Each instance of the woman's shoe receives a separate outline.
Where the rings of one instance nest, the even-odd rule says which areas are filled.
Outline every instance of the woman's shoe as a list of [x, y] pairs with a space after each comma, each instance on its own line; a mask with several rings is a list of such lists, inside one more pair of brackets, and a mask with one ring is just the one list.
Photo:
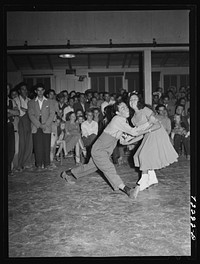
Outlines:
[[138, 182], [140, 192], [141, 191], [142, 191], [149, 187], [149, 175], [147, 174], [142, 174], [142, 175], [139, 181]]
[[140, 187], [141, 186], [137, 185], [136, 186], [131, 194], [131, 198], [132, 198], [136, 199], [138, 195], [138, 194], [140, 191]]
[[148, 176], [148, 182], [149, 186], [156, 184], [158, 184], [158, 180], [156, 176], [156, 174], [154, 170], [148, 170], [148, 174], [149, 178]]

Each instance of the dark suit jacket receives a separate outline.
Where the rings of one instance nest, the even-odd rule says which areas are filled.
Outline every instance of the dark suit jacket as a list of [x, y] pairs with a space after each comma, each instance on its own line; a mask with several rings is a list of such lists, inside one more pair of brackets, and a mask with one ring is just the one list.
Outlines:
[[48, 99], [43, 101], [42, 107], [40, 111], [39, 102], [35, 100], [37, 99], [33, 99], [28, 102], [28, 114], [31, 121], [31, 125], [32, 133], [36, 133], [38, 128], [39, 128], [41, 123], [40, 123], [39, 119], [41, 114], [42, 124], [46, 125], [45, 126], [45, 128], [43, 130], [44, 133], [51, 133], [52, 127], [52, 123], [55, 116], [55, 105], [53, 101]]
[[90, 105], [86, 102], [84, 105], [85, 109], [85, 111], [83, 108], [80, 102], [76, 103], [75, 102], [73, 106], [75, 114], [78, 110], [84, 111], [82, 112], [84, 113], [88, 110]]

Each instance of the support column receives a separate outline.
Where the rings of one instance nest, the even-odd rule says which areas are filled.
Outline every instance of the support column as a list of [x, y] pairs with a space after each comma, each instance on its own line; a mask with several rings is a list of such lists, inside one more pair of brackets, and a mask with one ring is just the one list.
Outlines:
[[151, 70], [151, 50], [149, 49], [145, 49], [144, 52], [144, 61], [143, 65], [144, 77], [144, 95], [145, 103], [150, 104], [151, 106], [152, 102], [152, 80], [151, 75], [152, 77]]

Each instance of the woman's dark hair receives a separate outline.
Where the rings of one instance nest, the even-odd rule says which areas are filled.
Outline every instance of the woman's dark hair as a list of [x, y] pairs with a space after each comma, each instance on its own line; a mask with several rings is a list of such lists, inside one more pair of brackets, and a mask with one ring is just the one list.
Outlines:
[[66, 121], [69, 121], [70, 120], [70, 116], [73, 114], [75, 114], [76, 115], [74, 111], [71, 111], [67, 113], [66, 116]]
[[131, 96], [135, 95], [138, 96], [138, 100], [139, 99], [137, 103], [137, 106], [139, 110], [145, 108], [143, 107], [147, 106], [144, 101], [144, 100], [141, 95], [140, 93], [139, 95], [137, 91], [132, 91], [134, 92], [129, 93], [129, 101], [131, 97]]

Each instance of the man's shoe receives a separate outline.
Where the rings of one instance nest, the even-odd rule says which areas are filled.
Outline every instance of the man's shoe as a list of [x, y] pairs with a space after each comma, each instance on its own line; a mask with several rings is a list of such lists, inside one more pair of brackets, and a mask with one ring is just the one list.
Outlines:
[[74, 184], [76, 183], [72, 180], [71, 179], [70, 174], [72, 177], [71, 169], [69, 169], [69, 170], [61, 172], [60, 177], [70, 184]]
[[135, 197], [133, 196], [134, 192], [134, 189], [131, 188], [127, 186], [125, 186], [123, 190], [130, 198], [131, 198]]

